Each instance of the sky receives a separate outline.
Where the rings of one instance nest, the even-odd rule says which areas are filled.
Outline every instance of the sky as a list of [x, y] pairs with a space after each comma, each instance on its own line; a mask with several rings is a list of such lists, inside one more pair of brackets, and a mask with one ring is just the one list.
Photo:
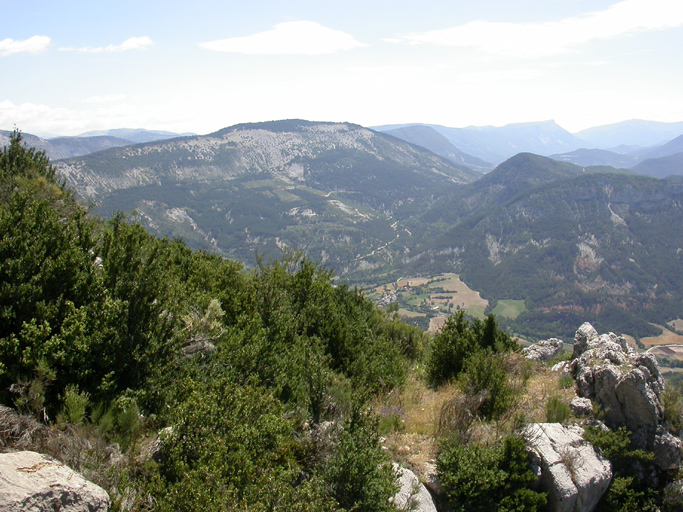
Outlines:
[[671, 0], [349, 0], [343, 1], [233, 0], [134, 0], [0, 0], [0, 128], [45, 136], [68, 135], [113, 128], [138, 128], [205, 134], [239, 123], [295, 118], [319, 121], [351, 122], [367, 126], [413, 123], [437, 124], [452, 127], [479, 126], [553, 120], [571, 132], [630, 119], [683, 122], [683, 0]]

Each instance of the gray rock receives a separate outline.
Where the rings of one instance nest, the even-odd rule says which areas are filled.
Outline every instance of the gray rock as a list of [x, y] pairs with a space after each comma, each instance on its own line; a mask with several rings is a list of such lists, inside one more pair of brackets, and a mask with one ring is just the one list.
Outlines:
[[429, 462], [425, 462], [423, 465], [424, 475], [423, 473], [424, 483], [425, 487], [434, 495], [440, 495], [443, 491], [438, 474], [438, 470], [436, 464]]
[[575, 416], [588, 416], [592, 414], [593, 410], [593, 405], [590, 399], [578, 397], [574, 397], [570, 403], [570, 407], [572, 411]]
[[612, 477], [611, 463], [599, 454], [591, 444], [583, 440], [583, 428], [576, 426], [564, 426], [558, 423], [529, 425], [523, 433], [533, 464], [540, 473], [539, 486], [541, 490], [548, 493], [548, 509], [552, 512], [591, 512], [610, 485]]
[[555, 338], [551, 338], [551, 339], [539, 341], [539, 342], [524, 349], [523, 352], [526, 358], [532, 360], [542, 362], [548, 362], [555, 358], [561, 351], [564, 344], [562, 340]]
[[663, 411], [659, 397], [664, 385], [656, 360], [648, 354], [637, 354], [627, 344], [624, 338], [611, 333], [598, 336], [589, 324], [584, 324], [576, 334], [577, 343], [582, 344], [579, 348], [575, 345], [574, 354], [580, 354], [571, 362], [575, 375], [579, 396], [595, 400], [605, 412], [604, 422], [611, 428], [625, 426], [633, 432], [643, 428], [647, 433], [645, 437], [651, 437], [659, 424]]
[[586, 322], [579, 328], [575, 334], [575, 339], [573, 353], [573, 358], [575, 359], [581, 355], [586, 349], [589, 341], [599, 336], [597, 332], [590, 323]]
[[61, 463], [36, 452], [25, 451], [21, 452], [0, 454], [0, 510], [7, 512], [50, 512], [58, 510], [62, 512], [107, 512], [111, 506], [108, 494], [100, 487], [86, 480], [80, 475]]
[[430, 493], [413, 472], [394, 463], [394, 471], [398, 476], [398, 482], [400, 489], [392, 499], [393, 504], [400, 510], [408, 510], [418, 512], [437, 512], [433, 499]]
[[683, 448], [683, 444], [679, 438], [674, 436], [666, 430], [663, 426], [659, 426], [655, 435], [652, 449], [655, 455], [654, 461], [658, 468], [664, 471], [677, 468], [681, 465], [681, 452]]

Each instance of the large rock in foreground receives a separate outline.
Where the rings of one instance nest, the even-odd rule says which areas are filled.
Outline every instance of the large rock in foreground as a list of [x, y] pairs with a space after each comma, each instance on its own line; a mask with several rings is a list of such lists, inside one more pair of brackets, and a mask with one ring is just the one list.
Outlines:
[[0, 454], [0, 509], [4, 512], [107, 512], [110, 507], [109, 496], [102, 488], [88, 481], [65, 465], [46, 456], [30, 451]]
[[576, 426], [564, 426], [558, 423], [530, 424], [523, 433], [532, 462], [540, 474], [539, 483], [541, 490], [548, 493], [548, 510], [555, 512], [591, 512], [610, 485], [612, 477], [612, 470], [610, 462], [597, 452], [594, 447], [583, 439], [583, 428]]
[[575, 334], [574, 357], [571, 366], [577, 382], [578, 395], [596, 401], [604, 413], [604, 423], [611, 428], [626, 427], [632, 432], [631, 441], [638, 447], [653, 451], [655, 455], [654, 463], [662, 472], [681, 467], [682, 441], [668, 432], [662, 423], [664, 409], [660, 396], [664, 388], [664, 382], [657, 360], [649, 353], [639, 354], [629, 346], [624, 338], [611, 333], [601, 335], [588, 323], [584, 323]]
[[600, 335], [588, 324], [583, 324], [576, 334], [573, 365], [579, 396], [596, 400], [605, 413], [604, 422], [611, 428], [625, 426], [634, 433], [642, 429], [647, 431], [646, 437], [651, 437], [659, 425], [663, 410], [659, 397], [664, 387], [664, 382], [655, 358], [649, 354], [638, 354], [626, 343], [625, 339], [612, 333]]
[[407, 510], [417, 512], [437, 512], [433, 499], [430, 493], [413, 472], [394, 463], [394, 470], [398, 477], [398, 482], [400, 489], [392, 499], [393, 504], [400, 510]]

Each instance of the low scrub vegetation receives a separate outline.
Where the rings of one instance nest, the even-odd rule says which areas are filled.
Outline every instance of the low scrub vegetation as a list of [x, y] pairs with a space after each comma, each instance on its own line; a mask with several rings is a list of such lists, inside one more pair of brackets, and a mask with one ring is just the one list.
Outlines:
[[[397, 306], [382, 310], [357, 289], [336, 281], [334, 273], [296, 252], [284, 252], [278, 261], [259, 259], [254, 269], [209, 253], [189, 250], [182, 241], [155, 237], [121, 213], [106, 223], [91, 216], [57, 177], [45, 155], [24, 147], [16, 131], [0, 158], [0, 449], [33, 449], [60, 459], [109, 491], [115, 510], [395, 511], [391, 498], [397, 490], [393, 461], [412, 462], [412, 446], [423, 446], [423, 458], [436, 463], [448, 506], [454, 510], [533, 512], [543, 510], [547, 497], [531, 488], [535, 478], [518, 429], [529, 420], [567, 421], [571, 415], [561, 393], [568, 391], [554, 375], [542, 374], [518, 353], [517, 344], [498, 324], [493, 314], [476, 320], [457, 310], [433, 338], [400, 320]], [[646, 511], [652, 499], [626, 469], [620, 469], [602, 510], [631, 510], [623, 504], [636, 503]], [[643, 453], [629, 451], [621, 431], [609, 435], [588, 429], [587, 436], [620, 468]], [[664, 395], [670, 428], [681, 428], [680, 395]], [[532, 378], [545, 382], [532, 392]]]

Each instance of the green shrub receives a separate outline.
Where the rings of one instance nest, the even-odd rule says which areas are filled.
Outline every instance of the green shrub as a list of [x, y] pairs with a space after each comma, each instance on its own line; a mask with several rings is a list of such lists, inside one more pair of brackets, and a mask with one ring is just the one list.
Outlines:
[[559, 379], [559, 384], [561, 389], [568, 389], [574, 386], [574, 382], [575, 382], [573, 377], [565, 374], [566, 375], [562, 375]]
[[466, 319], [464, 311], [460, 310], [454, 315], [448, 317], [441, 331], [434, 335], [431, 346], [431, 351], [427, 366], [428, 381], [433, 385], [441, 385], [458, 376], [464, 369], [467, 359], [474, 353], [480, 350], [492, 352], [506, 352], [516, 349], [516, 344], [506, 332], [499, 328], [494, 316], [489, 314], [483, 322], [477, 319], [472, 322]]
[[455, 512], [536, 512], [546, 504], [546, 494], [534, 492], [530, 487], [536, 479], [535, 474], [529, 468], [529, 459], [523, 439], [510, 436], [501, 443], [493, 445], [476, 444], [472, 445], [463, 445], [456, 442], [447, 442], [442, 448], [442, 452], [437, 461], [440, 480], [450, 505]]
[[515, 400], [515, 390], [509, 382], [505, 356], [501, 354], [494, 354], [483, 350], [479, 350], [467, 359], [460, 381], [463, 391], [470, 396], [480, 395], [482, 400], [477, 413], [487, 419], [497, 419], [510, 409]]
[[65, 389], [63, 401], [63, 406], [62, 411], [59, 417], [63, 421], [70, 424], [75, 425], [81, 424], [85, 420], [87, 411], [90, 404], [90, 395], [85, 392], [80, 392], [77, 385], [68, 385]]
[[634, 449], [630, 440], [630, 432], [624, 427], [614, 430], [605, 430], [587, 425], [584, 432], [584, 438], [600, 450], [612, 463], [614, 478], [610, 487], [599, 503], [596, 509], [597, 512], [622, 512], [651, 511], [660, 510], [656, 507], [658, 492], [650, 488], [643, 481], [636, 477], [635, 470], [642, 463], [647, 463], [653, 460], [655, 454], [639, 449]]
[[334, 498], [342, 509], [356, 512], [387, 512], [396, 510], [389, 500], [398, 490], [391, 461], [380, 445], [375, 421], [371, 417], [361, 413], [355, 413], [339, 435], [333, 455], [327, 463], [322, 475]]
[[596, 512], [657, 512], [661, 509], [657, 508], [655, 492], [653, 490], [637, 484], [632, 477], [615, 477], [612, 482], [608, 490], [601, 500], [596, 508]]
[[550, 423], [565, 423], [572, 415], [570, 407], [560, 397], [553, 395], [548, 400], [546, 407], [546, 421]]
[[683, 429], [683, 401], [680, 388], [675, 387], [671, 385], [667, 385], [660, 397], [664, 410], [663, 419], [668, 429], [672, 432], [677, 433]]

